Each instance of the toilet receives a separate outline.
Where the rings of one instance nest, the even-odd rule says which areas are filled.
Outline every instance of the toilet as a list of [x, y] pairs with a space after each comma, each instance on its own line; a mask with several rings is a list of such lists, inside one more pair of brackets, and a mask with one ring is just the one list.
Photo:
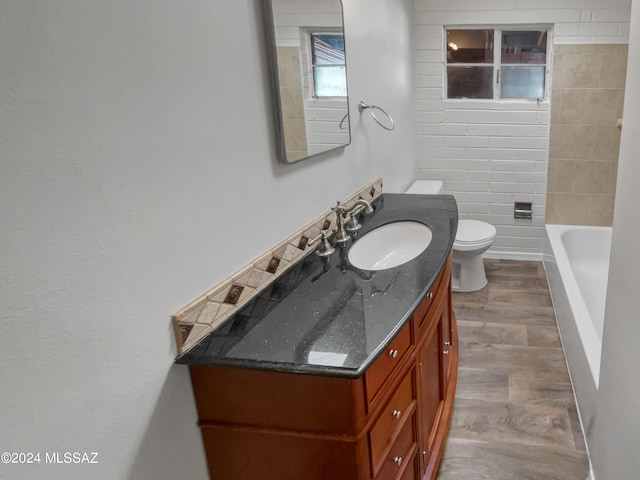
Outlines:
[[[458, 228], [454, 242], [452, 264], [452, 291], [469, 292], [482, 289], [487, 283], [482, 254], [487, 251], [494, 241], [497, 232], [494, 226], [484, 221], [469, 219], [461, 219], [458, 223]], [[438, 180], [417, 180], [405, 193], [412, 194], [437, 194], [442, 192], [443, 182]]]

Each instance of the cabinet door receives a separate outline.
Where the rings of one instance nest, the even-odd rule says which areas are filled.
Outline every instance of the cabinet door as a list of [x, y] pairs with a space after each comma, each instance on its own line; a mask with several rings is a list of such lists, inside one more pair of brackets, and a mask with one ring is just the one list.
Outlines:
[[443, 384], [441, 380], [442, 364], [441, 335], [440, 331], [441, 327], [440, 316], [438, 314], [438, 328], [434, 329], [432, 335], [422, 345], [418, 352], [419, 374], [419, 392], [421, 432], [420, 453], [423, 472], [426, 468], [436, 431], [443, 404]]

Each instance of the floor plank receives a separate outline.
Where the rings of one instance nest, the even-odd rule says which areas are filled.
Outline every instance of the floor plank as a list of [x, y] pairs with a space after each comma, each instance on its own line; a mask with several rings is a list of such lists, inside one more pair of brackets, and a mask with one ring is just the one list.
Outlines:
[[561, 407], [569, 409], [575, 405], [574, 395], [569, 376], [566, 371], [560, 370], [554, 372], [546, 371], [531, 370], [529, 371], [518, 371], [509, 375], [509, 401], [521, 404], [542, 405]]
[[525, 449], [519, 444], [511, 442], [510, 443], [475, 441], [453, 438], [447, 444], [438, 476], [438, 480], [569, 480], [578, 479], [583, 480], [587, 477], [588, 465], [585, 461], [586, 453], [567, 449], [562, 449], [552, 446], [529, 445]]
[[473, 368], [467, 368], [461, 367], [458, 372], [458, 381], [456, 393], [456, 400], [461, 399], [473, 399], [503, 402], [509, 401], [509, 378], [508, 374], [485, 369]]
[[516, 289], [508, 290], [489, 287], [489, 303], [495, 305], [518, 305], [535, 307], [537, 308], [542, 306], [547, 307], [552, 307], [551, 298], [548, 291], [532, 290], [514, 290]]
[[530, 346], [548, 347], [557, 348], [562, 348], [561, 342], [557, 326], [535, 325], [527, 325], [527, 344]]
[[503, 402], [459, 399], [456, 403], [449, 433], [455, 438], [493, 442], [516, 443], [520, 445], [551, 445], [571, 448], [575, 447], [568, 410], [564, 408]]
[[459, 372], [455, 406], [449, 435], [437, 480], [520, 480], [584, 480], [588, 472], [588, 461], [569, 377], [542, 264], [537, 262], [485, 259], [488, 285], [478, 292], [452, 294], [452, 301], [459, 328]]
[[460, 320], [458, 322], [458, 329], [460, 337], [465, 338], [473, 338], [476, 343], [493, 343], [515, 345], [528, 345], [528, 331], [526, 325], [518, 325], [501, 323], [485, 322], [479, 322]]
[[489, 305], [485, 303], [476, 303], [463, 301], [454, 294], [455, 310], [458, 317], [467, 321], [486, 321], [490, 322], [535, 325], [542, 325], [555, 326], [555, 316], [552, 307], [529, 307], [517, 305]]
[[506, 370], [510, 372], [532, 368], [544, 371], [565, 371], [566, 367], [562, 349], [513, 345], [477, 343], [472, 339], [459, 340], [460, 350], [459, 354], [461, 365], [480, 365], [484, 368], [492, 368], [496, 370]]

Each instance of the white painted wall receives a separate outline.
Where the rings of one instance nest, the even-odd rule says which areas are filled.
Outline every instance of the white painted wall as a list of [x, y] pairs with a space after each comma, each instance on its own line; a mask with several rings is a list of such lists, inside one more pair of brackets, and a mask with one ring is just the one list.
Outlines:
[[[637, 251], [640, 232], [640, 217], [637, 212], [637, 197], [640, 166], [637, 155], [640, 148], [640, 91], [636, 88], [628, 88], [625, 93], [624, 116], [622, 131], [613, 232], [612, 247], [603, 338], [603, 345], [594, 434], [594, 448], [590, 449], [596, 479], [637, 479], [640, 471], [640, 353], [638, 342], [640, 338], [640, 298], [638, 294], [640, 283], [640, 258]], [[632, 8], [627, 75], [627, 85], [640, 85], [640, 6], [636, 0]]]
[[411, 0], [345, 0], [352, 110], [360, 99], [386, 107], [397, 121], [394, 132], [383, 131], [369, 118], [352, 115], [353, 144], [344, 150], [288, 167], [277, 161], [260, 0], [174, 2], [167, 0], [109, 0], [73, 1], [3, 0], [0, 4], [0, 216], [1, 321], [0, 326], [0, 452], [99, 452], [98, 465], [0, 465], [0, 477], [13, 479], [201, 479], [207, 476], [187, 369], [173, 364], [175, 349], [169, 315], [370, 180], [382, 175], [386, 191], [402, 191], [416, 175], [415, 94]]
[[[444, 26], [484, 25], [491, 26], [529, 24], [553, 26], [554, 43], [627, 43], [630, 0], [492, 0], [479, 2], [468, 0], [416, 0], [416, 36], [419, 166], [421, 178], [445, 180], [444, 191], [456, 196], [462, 217], [472, 217], [490, 222], [497, 227], [498, 235], [487, 255], [502, 257], [525, 258], [541, 258], [543, 249], [550, 111], [550, 102], [507, 102], [445, 100], [444, 51]], [[517, 220], [513, 217], [514, 200], [533, 202], [533, 220]]]

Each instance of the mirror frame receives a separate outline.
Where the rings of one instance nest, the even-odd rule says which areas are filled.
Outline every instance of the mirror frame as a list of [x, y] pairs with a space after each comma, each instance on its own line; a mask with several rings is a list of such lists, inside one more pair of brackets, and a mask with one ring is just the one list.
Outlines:
[[[270, 67], [271, 79], [271, 87], [273, 103], [273, 108], [275, 115], [275, 126], [278, 152], [280, 160], [285, 164], [291, 164], [323, 155], [348, 146], [351, 142], [351, 130], [349, 100], [348, 83], [347, 81], [346, 113], [339, 125], [345, 124], [347, 126], [346, 131], [348, 138], [347, 142], [304, 157], [290, 160], [287, 156], [285, 141], [285, 130], [282, 97], [280, 91], [280, 81], [276, 39], [276, 28], [272, 2], [274, 0], [262, 0], [264, 5], [264, 18], [266, 26], [267, 46]], [[344, 6], [342, 0], [331, 0], [340, 3], [340, 13], [342, 20], [342, 32], [344, 36]], [[345, 75], [348, 70], [347, 62], [346, 39], [345, 40]], [[324, 27], [317, 27], [320, 29]]]

